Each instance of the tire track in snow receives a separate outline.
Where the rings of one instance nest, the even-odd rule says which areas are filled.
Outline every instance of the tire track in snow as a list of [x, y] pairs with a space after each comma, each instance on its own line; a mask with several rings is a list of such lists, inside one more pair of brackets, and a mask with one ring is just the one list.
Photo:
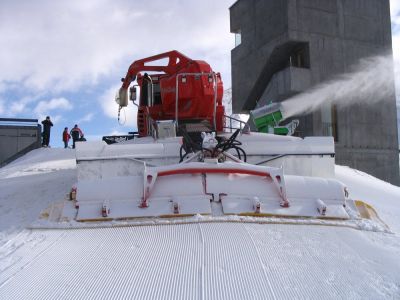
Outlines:
[[261, 269], [260, 265], [253, 247], [249, 248], [251, 242], [243, 227], [243, 224], [220, 224], [216, 226], [212, 224], [204, 224], [204, 230], [206, 242], [206, 260], [210, 266], [207, 270], [206, 275], [206, 299], [261, 299], [272, 298], [271, 293], [263, 287], [263, 283], [259, 281]]
[[[354, 251], [350, 251], [341, 239], [345, 239], [351, 245], [359, 243], [361, 232], [344, 228], [286, 225], [227, 223], [203, 223], [168, 226], [150, 226], [68, 230], [61, 232], [56, 230], [38, 231], [33, 234], [45, 234], [53, 243], [42, 255], [38, 256], [43, 247], [34, 248], [30, 265], [17, 272], [7, 284], [0, 287], [0, 299], [194, 299], [279, 299], [308, 298], [312, 299], [327, 298], [375, 298], [389, 295], [368, 286], [373, 282], [373, 274], [384, 275], [373, 270], [373, 266], [364, 264], [369, 258]], [[398, 283], [399, 276], [389, 276], [387, 287], [390, 293], [392, 284]], [[17, 255], [29, 249], [28, 242], [11, 255]], [[367, 276], [362, 283], [357, 283], [359, 276]], [[350, 263], [364, 269], [351, 268]], [[17, 262], [16, 267], [24, 265]], [[60, 232], [66, 235], [60, 238]]]
[[[301, 240], [302, 231], [298, 228], [290, 226], [283, 230], [274, 226], [270, 226], [267, 236], [263, 230], [261, 236], [259, 233], [259, 226], [248, 226], [252, 230], [253, 239], [258, 241], [257, 246], [260, 251], [260, 256], [263, 258], [264, 264], [268, 264], [271, 271], [271, 284], [274, 286], [279, 286], [277, 298], [298, 298], [301, 291], [311, 299], [318, 299], [329, 294], [331, 295], [331, 291], [325, 287], [322, 291], [320, 287], [325, 286], [319, 281], [323, 277], [319, 270], [320, 266], [315, 261], [315, 257], [307, 256], [305, 250], [309, 245], [305, 244], [305, 241]], [[269, 241], [268, 236], [277, 238], [273, 241]]]
[[[101, 248], [102, 240], [99, 241], [95, 231], [91, 230], [85, 233], [83, 232], [72, 233], [71, 231], [64, 241], [53, 254], [48, 264], [48, 272], [52, 274], [59, 272], [59, 266], [64, 267], [66, 274], [61, 273], [61, 281], [55, 277], [51, 277], [51, 286], [56, 286], [60, 285], [68, 288], [58, 290], [54, 295], [51, 292], [46, 299], [67, 299], [79, 299], [79, 294], [81, 294], [83, 298], [88, 299], [91, 285], [85, 283], [94, 279], [93, 276], [98, 271], [96, 261], [91, 261], [89, 258], [93, 257], [97, 249]], [[44, 288], [43, 292], [38, 299], [45, 299], [47, 292]], [[91, 274], [86, 271], [89, 265], [93, 268]], [[74, 295], [68, 295], [72, 291], [71, 290], [79, 292]], [[67, 275], [70, 271], [75, 275], [71, 277]], [[66, 264], [60, 261], [60, 259], [66, 260]]]
[[200, 262], [200, 286], [199, 291], [200, 295], [200, 299], [203, 300], [205, 299], [205, 290], [204, 292], [205, 284], [205, 280], [204, 276], [205, 268], [204, 262], [205, 256], [205, 252], [204, 235], [201, 227], [201, 223], [198, 223], [198, 227], [200, 236], [201, 249]]
[[18, 273], [23, 271], [31, 266], [36, 262], [44, 255], [54, 247], [56, 246], [56, 244], [66, 236], [66, 233], [61, 233], [61, 235], [53, 242], [43, 250], [42, 250], [36, 255], [28, 262], [19, 267], [18, 271], [19, 272], [12, 275], [4, 281], [0, 283], [0, 289], [7, 285], [10, 281], [14, 279]]
[[[371, 294], [382, 298], [381, 291], [385, 289], [381, 286], [376, 290], [373, 280], [380, 274], [372, 271], [377, 268], [370, 263], [366, 264], [361, 249], [367, 249], [367, 245], [362, 246], [361, 233], [355, 230], [347, 230], [340, 228], [329, 230], [321, 229], [311, 233], [304, 227], [298, 227], [290, 225], [280, 226], [270, 226], [270, 233], [260, 229], [260, 225], [247, 225], [260, 251], [260, 256], [272, 269], [272, 286], [279, 286], [277, 298], [298, 298], [300, 293], [306, 294], [310, 298], [316, 299], [325, 298], [333, 299], [338, 298], [371, 298]], [[386, 278], [388, 289], [393, 294], [397, 289], [392, 285], [394, 278]], [[382, 270], [381, 275], [386, 273], [390, 266], [386, 265]], [[268, 239], [268, 235], [277, 237], [278, 239], [272, 242]], [[351, 249], [345, 244], [351, 240]], [[281, 238], [279, 238], [279, 232], [283, 232]], [[368, 256], [372, 255], [377, 251], [372, 251]], [[360, 251], [354, 251], [357, 247]], [[385, 296], [391, 295], [386, 292]]]
[[256, 245], [253, 238], [248, 231], [246, 226], [244, 226], [245, 230], [251, 241], [255, 251], [263, 272], [264, 278], [266, 281], [273, 297], [273, 299], [277, 299], [270, 281], [269, 278], [268, 274], [266, 273], [265, 266], [260, 256], [260, 254]]

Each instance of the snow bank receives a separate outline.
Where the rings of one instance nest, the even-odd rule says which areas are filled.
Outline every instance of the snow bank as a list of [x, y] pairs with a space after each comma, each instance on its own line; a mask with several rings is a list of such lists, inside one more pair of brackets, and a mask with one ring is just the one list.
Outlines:
[[379, 215], [394, 232], [400, 233], [400, 187], [391, 184], [376, 178], [366, 173], [343, 166], [336, 165], [335, 168], [336, 178], [348, 185], [350, 198], [357, 200], [361, 200], [370, 204], [376, 209]]
[[76, 181], [75, 151], [68, 149], [57, 149], [44, 148], [34, 150], [8, 165], [0, 169], [0, 246], [17, 234], [35, 220], [36, 220], [42, 210], [46, 208], [51, 202], [64, 199], [66, 193]]

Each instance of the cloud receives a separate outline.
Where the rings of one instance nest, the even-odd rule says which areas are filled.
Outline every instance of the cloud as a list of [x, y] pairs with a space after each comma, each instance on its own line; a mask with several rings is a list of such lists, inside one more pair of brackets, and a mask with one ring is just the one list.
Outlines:
[[398, 35], [396, 35], [392, 36], [392, 44], [393, 54], [396, 60], [400, 60], [400, 34]]
[[[115, 100], [115, 96], [120, 87], [120, 84], [112, 86], [108, 89], [101, 95], [99, 99], [99, 103], [102, 108], [104, 115], [110, 118], [117, 120], [118, 114], [118, 106]], [[122, 109], [120, 115], [120, 125], [126, 127], [136, 127], [137, 107], [130, 102], [128, 106]]]
[[[63, 116], [61, 115], [56, 114], [58, 115], [53, 115], [51, 118], [52, 122], [55, 124], [60, 123], [60, 122], [65, 120]], [[45, 116], [42, 115], [39, 119], [40, 120], [45, 119]]]
[[[30, 90], [59, 92], [67, 90], [76, 90], [84, 86], [96, 84], [100, 78], [114, 74], [116, 79], [124, 75], [129, 64], [134, 60], [177, 48], [195, 59], [208, 60], [217, 71], [229, 72], [226, 65], [230, 63], [230, 50], [233, 40], [229, 31], [229, 13], [228, 8], [235, 0], [214, 1], [206, 0], [200, 2], [155, 0], [150, 2], [123, 0], [87, 0], [83, 2], [78, 0], [64, 1], [39, 0], [34, 2], [26, 0], [20, 1], [2, 1], [0, 13], [0, 43], [2, 47], [0, 54], [0, 81], [3, 89], [10, 87], [10, 82], [16, 82]], [[226, 81], [230, 81], [230, 73], [225, 73]]]
[[[2, 114], [9, 117], [14, 117], [18, 115], [25, 114], [31, 114], [33, 109], [29, 106], [33, 103], [36, 102], [38, 98], [41, 95], [31, 96], [25, 96], [21, 98], [16, 100], [11, 100], [13, 99], [9, 95], [5, 95], [1, 100], [3, 104], [3, 108], [0, 112]], [[8, 100], [3, 100], [6, 99]]]
[[36, 106], [33, 111], [38, 115], [42, 116], [45, 115], [49, 115], [51, 111], [66, 110], [70, 110], [74, 107], [73, 106], [70, 101], [65, 98], [54, 98], [48, 101], [40, 101]]
[[391, 9], [392, 31], [392, 45], [394, 60], [396, 61], [395, 66], [395, 82], [396, 86], [397, 104], [400, 108], [400, 0], [390, 0]]
[[11, 105], [10, 110], [10, 114], [12, 115], [20, 113], [24, 111], [26, 107], [24, 102], [20, 101], [21, 102], [16, 102], [12, 104]]
[[400, 34], [392, 37], [392, 42], [393, 54], [395, 62], [395, 77], [397, 82], [400, 83]]
[[392, 32], [392, 39], [393, 49], [394, 55], [398, 57], [400, 60], [400, 7], [400, 1], [398, 0], [391, 0], [390, 2], [391, 8], [391, 12]]
[[90, 122], [93, 119], [94, 113], [89, 113], [85, 115], [85, 116], [75, 122], [78, 124], [86, 122]]
[[398, 126], [399, 137], [400, 135], [400, 118], [399, 120], [400, 112], [400, 0], [390, 0], [391, 11], [392, 31], [392, 41], [393, 55], [396, 62], [395, 65], [395, 78], [396, 92], [397, 104]]
[[398, 25], [400, 26], [400, 1], [396, 0], [391, 0], [390, 2], [391, 14], [392, 22], [395, 26]]

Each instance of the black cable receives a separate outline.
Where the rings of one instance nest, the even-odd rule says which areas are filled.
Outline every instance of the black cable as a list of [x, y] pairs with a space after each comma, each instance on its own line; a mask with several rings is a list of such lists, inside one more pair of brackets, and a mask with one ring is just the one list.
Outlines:
[[237, 147], [233, 147], [230, 149], [235, 149], [237, 154], [238, 158], [241, 159], [241, 155], [240, 152]]
[[179, 153], [180, 155], [180, 159], [179, 163], [181, 163], [186, 155], [187, 154], [186, 152], [184, 157], [182, 151], [184, 147], [182, 146], [184, 145], [181, 145]]
[[244, 150], [240, 147], [242, 144], [240, 141], [236, 140], [237, 137], [240, 132], [240, 129], [238, 129], [226, 140], [219, 141], [212, 154], [214, 156], [216, 156], [216, 152], [220, 152], [221, 153], [229, 150], [230, 149], [234, 149], [236, 152], [239, 159], [242, 159], [242, 155], [243, 157], [243, 161], [246, 162], [247, 160], [247, 156]]
[[[222, 153], [231, 149], [235, 150], [238, 158], [242, 161], [242, 156], [245, 163], [247, 160], [247, 156], [243, 148], [239, 147], [242, 143], [236, 140], [240, 130], [236, 130], [234, 134], [226, 140], [220, 140], [216, 147], [212, 150], [203, 148], [195, 143], [184, 129], [182, 129], [183, 143], [180, 148], [179, 152], [180, 158], [180, 163], [187, 157], [189, 153], [194, 153], [201, 150], [203, 151], [207, 151], [211, 153], [211, 157], [217, 157], [217, 154]], [[185, 152], [183, 155], [183, 150]]]
[[216, 149], [222, 148], [221, 149], [222, 152], [227, 150], [233, 147], [234, 146], [238, 146], [242, 144], [242, 143], [236, 140], [236, 138], [240, 132], [240, 129], [237, 129], [228, 140], [223, 141], [219, 143], [216, 147]]
[[[235, 149], [240, 152], [242, 152], [243, 156], [243, 161], [246, 162], [247, 162], [247, 156], [245, 152], [241, 147], [235, 146]], [[239, 156], [239, 159], [241, 159], [241, 156]]]

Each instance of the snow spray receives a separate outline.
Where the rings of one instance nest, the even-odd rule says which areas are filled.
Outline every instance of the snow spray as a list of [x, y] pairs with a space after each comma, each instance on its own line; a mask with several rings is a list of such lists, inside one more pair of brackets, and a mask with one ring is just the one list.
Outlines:
[[285, 112], [284, 118], [315, 111], [323, 105], [330, 104], [334, 104], [339, 108], [357, 103], [372, 104], [389, 99], [393, 99], [394, 85], [394, 78], [400, 81], [400, 61], [393, 61], [392, 55], [385, 55], [366, 58], [361, 60], [353, 69], [353, 71], [348, 73], [337, 76], [331, 80], [317, 85], [306, 92], [294, 96], [282, 102], [282, 108]]

